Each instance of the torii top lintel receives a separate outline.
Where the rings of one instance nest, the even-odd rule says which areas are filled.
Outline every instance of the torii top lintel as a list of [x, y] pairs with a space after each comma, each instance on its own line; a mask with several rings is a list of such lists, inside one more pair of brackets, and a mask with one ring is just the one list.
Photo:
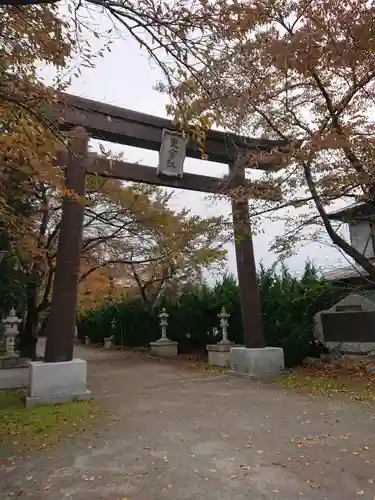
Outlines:
[[[67, 127], [82, 126], [86, 129], [92, 138], [152, 150], [159, 150], [161, 142], [163, 129], [173, 129], [172, 122], [167, 119], [146, 114], [69, 94], [62, 94], [61, 102], [62, 106], [59, 112], [59, 120]], [[250, 168], [271, 169], [278, 167], [268, 161], [257, 160], [256, 153], [267, 152], [281, 149], [287, 145], [286, 141], [250, 138], [215, 130], [209, 130], [205, 142], [205, 150], [209, 161], [228, 164], [232, 163], [236, 158], [238, 151], [245, 153], [254, 152], [254, 160], [245, 165]], [[189, 142], [187, 148], [186, 155], [195, 158], [200, 158], [201, 154], [196, 143]]]

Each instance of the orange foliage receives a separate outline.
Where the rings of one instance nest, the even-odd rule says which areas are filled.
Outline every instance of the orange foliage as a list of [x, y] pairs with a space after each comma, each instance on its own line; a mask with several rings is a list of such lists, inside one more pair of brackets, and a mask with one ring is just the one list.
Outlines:
[[[121, 266], [120, 270], [106, 267], [96, 269], [80, 282], [78, 292], [78, 309], [82, 311], [99, 307], [104, 303], [109, 301], [118, 299], [123, 296], [127, 296], [137, 293], [137, 288], [133, 277], [128, 266]], [[81, 274], [88, 272], [91, 267], [87, 262], [83, 261], [81, 265]]]
[[[178, 85], [162, 89], [170, 92], [173, 103], [168, 109], [177, 121], [185, 120], [196, 124], [203, 119], [202, 130], [206, 129], [207, 118], [226, 129], [240, 131], [246, 135], [287, 140], [290, 145], [290, 150], [270, 155], [280, 170], [264, 177], [268, 180], [272, 179], [283, 189], [284, 199], [276, 203], [257, 203], [252, 206], [252, 213], [282, 218], [287, 224], [287, 233], [275, 240], [274, 248], [286, 256], [295, 246], [309, 238], [316, 240], [323, 228], [330, 240], [361, 266], [375, 279], [375, 268], [371, 262], [343, 239], [338, 229], [327, 217], [327, 209], [338, 200], [350, 203], [359, 199], [373, 201], [375, 194], [375, 60], [375, 34], [374, 30], [375, 4], [366, 0], [294, 0], [256, 0], [249, 2], [201, 1], [212, 13], [206, 28], [211, 31], [210, 42], [203, 50], [208, 64], [201, 64], [199, 78], [187, 78]], [[282, 208], [291, 208], [279, 216], [274, 212]], [[299, 207], [298, 213], [292, 207]]]

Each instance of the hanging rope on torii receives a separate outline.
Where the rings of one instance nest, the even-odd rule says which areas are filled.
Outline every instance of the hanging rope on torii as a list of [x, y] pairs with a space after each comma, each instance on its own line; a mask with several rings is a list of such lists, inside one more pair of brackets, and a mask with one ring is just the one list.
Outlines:
[[[209, 160], [229, 164], [229, 175], [222, 179], [183, 172], [185, 156], [200, 158], [199, 146], [172, 128], [172, 123], [168, 120], [74, 96], [65, 93], [61, 105], [48, 112], [61, 128], [75, 128], [66, 150], [59, 150], [56, 155], [56, 164], [65, 168], [66, 184], [67, 189], [76, 193], [81, 197], [85, 195], [86, 174], [96, 174], [101, 176], [174, 188], [229, 195], [233, 189], [239, 188], [246, 196], [232, 197], [232, 211], [244, 341], [246, 347], [258, 348], [265, 347], [259, 294], [257, 289], [254, 253], [249, 216], [248, 196], [263, 199], [280, 200], [281, 190], [266, 182], [251, 182], [245, 179], [245, 167], [267, 169], [276, 167], [268, 160], [258, 163], [259, 152], [267, 152], [285, 147], [286, 142], [261, 139], [253, 139], [212, 130], [208, 131], [205, 143], [205, 151]], [[63, 205], [51, 306], [46, 332], [47, 338], [45, 361], [50, 362], [70, 361], [73, 356], [73, 343], [76, 314], [80, 258], [83, 236], [84, 205], [77, 197], [65, 196]], [[113, 161], [88, 151], [89, 137], [159, 151], [158, 168], [120, 161]]]

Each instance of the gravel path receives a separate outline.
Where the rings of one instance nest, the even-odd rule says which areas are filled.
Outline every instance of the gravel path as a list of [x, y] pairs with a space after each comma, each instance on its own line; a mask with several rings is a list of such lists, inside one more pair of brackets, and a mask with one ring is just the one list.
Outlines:
[[33, 499], [116, 500], [225, 500], [259, 499], [353, 500], [357, 498], [375, 500], [375, 408], [321, 398], [312, 398], [266, 384], [224, 375], [209, 375], [181, 369], [178, 365], [141, 359], [133, 355], [106, 352], [86, 347], [77, 347], [75, 356], [87, 359], [89, 368], [89, 384], [98, 401], [112, 409], [112, 415], [99, 434], [83, 436], [71, 443], [60, 444], [50, 456], [43, 455], [17, 460], [14, 466], [4, 466], [0, 472], [1, 499], [22, 492], [22, 496]]

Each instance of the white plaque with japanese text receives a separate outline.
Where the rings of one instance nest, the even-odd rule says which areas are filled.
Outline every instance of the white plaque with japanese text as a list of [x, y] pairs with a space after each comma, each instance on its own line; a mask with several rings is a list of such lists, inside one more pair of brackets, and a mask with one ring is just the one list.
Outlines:
[[187, 137], [180, 133], [179, 132], [163, 129], [161, 147], [159, 153], [159, 161], [157, 169], [157, 174], [160, 174], [182, 178], [183, 174], [183, 167], [186, 154]]

